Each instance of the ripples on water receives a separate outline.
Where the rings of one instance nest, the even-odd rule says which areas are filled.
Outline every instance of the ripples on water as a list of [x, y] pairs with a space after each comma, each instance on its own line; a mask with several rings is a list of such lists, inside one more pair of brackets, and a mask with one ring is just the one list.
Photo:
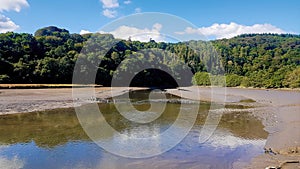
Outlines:
[[[233, 165], [239, 165], [249, 161], [254, 156], [261, 154], [268, 134], [263, 129], [262, 123], [248, 112], [235, 110], [231, 113], [223, 114], [221, 121], [217, 129], [207, 142], [200, 144], [198, 141], [199, 133], [207, 115], [210, 107], [210, 103], [201, 103], [198, 116], [193, 128], [184, 140], [174, 148], [167, 152], [157, 156], [145, 159], [133, 159], [125, 158], [113, 155], [105, 151], [99, 147], [88, 138], [78, 121], [74, 109], [60, 109], [24, 114], [5, 115], [0, 117], [0, 169], [15, 169], [19, 168], [32, 169], [46, 168], [53, 169], [58, 168], [67, 169], [71, 168], [80, 169], [95, 168], [104, 169], [125, 168], [126, 169], [152, 168], [232, 168]], [[194, 107], [195, 101], [185, 100], [181, 100], [177, 97], [167, 95], [167, 99], [159, 100], [159, 92], [156, 99], [147, 100], [148, 92], [134, 92], [130, 94], [131, 101], [138, 110], [143, 111], [149, 109], [151, 103], [155, 106], [161, 106], [161, 104], [167, 103], [165, 111], [151, 123], [142, 124], [134, 123], [123, 117], [116, 109], [113, 103], [100, 103], [99, 108], [104, 115], [107, 122], [119, 132], [125, 134], [145, 134], [142, 136], [150, 136], [166, 130], [176, 119], [180, 107], [188, 111]], [[126, 104], [129, 100], [120, 95], [115, 101]], [[114, 137], [113, 134], [105, 139], [109, 141], [113, 141]]]

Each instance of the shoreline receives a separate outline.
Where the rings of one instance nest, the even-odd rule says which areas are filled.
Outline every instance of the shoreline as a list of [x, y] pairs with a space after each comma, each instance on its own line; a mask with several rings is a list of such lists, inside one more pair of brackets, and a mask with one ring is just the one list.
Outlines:
[[[93, 84], [0, 84], [0, 90], [3, 89], [46, 89], [65, 88], [70, 88], [77, 87], [82, 88], [86, 87], [105, 88], [112, 88], [110, 87], [105, 87], [101, 85]], [[249, 87], [238, 86], [234, 87], [226, 87], [228, 88], [237, 89], [241, 89], [260, 90], [265, 90], [284, 91], [300, 91], [300, 88], [261, 88]], [[204, 88], [210, 88], [215, 86], [199, 86], [197, 87]], [[139, 87], [129, 87], [132, 88], [141, 88]], [[128, 87], [124, 87], [122, 88], [126, 88]]]
[[[285, 162], [296, 161], [300, 161], [300, 102], [300, 90], [263, 89], [247, 88], [236, 88], [202, 87], [193, 86], [189, 87], [183, 87], [176, 89], [167, 89], [166, 92], [174, 95], [193, 100], [209, 101], [226, 104], [248, 104], [255, 105], [255, 110], [254, 115], [261, 119], [265, 127], [265, 129], [269, 134], [265, 147], [268, 149], [271, 148], [277, 155], [267, 153], [254, 158], [248, 168], [265, 168], [268, 166], [280, 166]], [[72, 94], [72, 88], [48, 88], [46, 89], [0, 89], [0, 115], [17, 113], [21, 113], [46, 110], [48, 109], [65, 108], [78, 106], [92, 102], [94, 100], [76, 100], [74, 105], [74, 100]], [[113, 96], [119, 96], [131, 90], [144, 90], [149, 88], [107, 87], [95, 88], [95, 97], [100, 100], [109, 98]], [[87, 88], [75, 88], [84, 93]], [[211, 94], [212, 88], [214, 92], [213, 98]], [[255, 101], [256, 102], [247, 102], [248, 99]], [[199, 96], [194, 94], [199, 91]], [[299, 166], [299, 163], [294, 164]]]
[[[274, 154], [268, 152], [262, 155], [256, 156], [246, 168], [264, 168], [272, 166], [273, 167], [282, 167], [288, 164], [290, 168], [295, 168], [300, 167], [300, 123], [300, 90], [277, 90], [271, 89], [239, 88], [226, 88], [226, 89], [218, 87], [201, 87], [193, 86], [191, 87], [182, 87], [178, 89], [168, 89], [167, 92], [171, 94], [194, 100], [202, 100], [203, 96], [208, 101], [226, 104], [248, 104], [240, 101], [247, 99], [250, 99], [256, 101], [251, 105], [255, 105], [254, 115], [262, 120], [265, 129], [269, 134], [265, 147], [267, 150], [271, 149]], [[197, 92], [201, 93], [199, 98], [193, 94]], [[213, 88], [214, 93], [214, 97], [210, 95]]]

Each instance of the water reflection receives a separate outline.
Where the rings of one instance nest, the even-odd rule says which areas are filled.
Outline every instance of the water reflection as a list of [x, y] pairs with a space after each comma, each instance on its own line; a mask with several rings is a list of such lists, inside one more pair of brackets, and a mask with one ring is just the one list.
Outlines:
[[50, 148], [59, 145], [65, 144], [71, 141], [82, 140], [88, 140], [88, 138], [82, 129], [78, 121], [73, 109], [56, 109], [42, 112], [38, 112], [23, 114], [17, 114], [0, 116], [0, 143], [5, 144], [25, 143], [29, 143], [33, 141], [40, 147], [48, 147]]
[[21, 160], [16, 157], [16, 156], [10, 159], [5, 158], [7, 157], [1, 157], [0, 155], [0, 168], [11, 169], [20, 169], [24, 167], [24, 161]]
[[[73, 109], [61, 109], [25, 114], [5, 115], [0, 117], [0, 168], [19, 168], [32, 169], [41, 167], [46, 168], [98, 168], [102, 169], [125, 168], [131, 169], [140, 168], [231, 168], [234, 162], [248, 161], [254, 156], [262, 152], [267, 134], [263, 129], [263, 124], [249, 113], [243, 112], [234, 112], [224, 114], [219, 125], [217, 130], [209, 140], [203, 144], [198, 143], [199, 132], [207, 115], [210, 106], [209, 103], [203, 103], [200, 107], [199, 113], [195, 124], [192, 130], [184, 140], [174, 148], [165, 153], [155, 157], [144, 159], [131, 159], [119, 157], [106, 152], [90, 140], [84, 132], [79, 123]], [[191, 109], [194, 104], [179, 104], [174, 101], [179, 98], [168, 96], [168, 103], [163, 114], [153, 122], [146, 124], [140, 124], [134, 123], [124, 118], [116, 109], [113, 103], [103, 104], [102, 102], [99, 106], [103, 113], [106, 121], [119, 132], [129, 134], [138, 134], [151, 135], [166, 130], [175, 121], [180, 106], [187, 110]], [[138, 93], [140, 99], [135, 100], [131, 100], [138, 109], [143, 110], [147, 110], [149, 103], [142, 101], [144, 93]], [[105, 135], [105, 139], [109, 141], [113, 141], [114, 135], [110, 133]], [[154, 102], [159, 106], [160, 102]], [[173, 99], [174, 103], [169, 101]]]

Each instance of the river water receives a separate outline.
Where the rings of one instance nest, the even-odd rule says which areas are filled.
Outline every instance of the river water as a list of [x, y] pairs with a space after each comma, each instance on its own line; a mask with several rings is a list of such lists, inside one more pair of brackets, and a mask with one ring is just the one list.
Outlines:
[[[233, 112], [228, 111], [222, 115], [221, 121], [211, 137], [203, 143], [199, 143], [199, 135], [212, 104], [201, 102], [198, 112], [196, 120], [188, 134], [181, 142], [171, 149], [155, 156], [146, 158], [131, 158], [119, 156], [106, 151], [89, 138], [82, 127], [73, 108], [49, 110], [45, 111], [21, 114], [6, 115], [0, 116], [0, 169], [17, 169], [21, 168], [28, 169], [102, 169], [132, 169], [175, 168], [182, 169], [193, 168], [197, 169], [208, 168], [238, 168], [246, 164], [254, 157], [262, 153], [268, 134], [263, 128], [261, 121], [253, 116], [250, 112], [237, 110], [245, 107], [237, 106], [225, 106]], [[179, 110], [190, 110], [198, 103], [168, 95], [164, 99], [160, 99], [161, 92], [156, 93], [148, 100], [149, 92], [144, 91], [140, 92], [130, 92], [130, 99], [120, 96], [107, 103], [99, 103], [98, 105], [107, 123], [113, 127], [119, 133], [126, 134], [143, 133], [145, 137], [167, 130], [175, 121], [178, 116]], [[114, 104], [117, 103], [126, 107], [129, 103], [133, 104], [136, 109], [147, 113], [150, 107], [160, 107], [165, 106], [163, 113], [158, 115], [153, 122], [145, 123], [137, 123], [127, 119], [121, 114]], [[100, 140], [110, 143], [115, 139], [113, 132]]]

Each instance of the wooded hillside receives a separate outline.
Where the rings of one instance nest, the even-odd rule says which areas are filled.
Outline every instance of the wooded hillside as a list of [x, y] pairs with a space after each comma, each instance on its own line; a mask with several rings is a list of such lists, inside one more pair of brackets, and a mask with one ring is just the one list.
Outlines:
[[[191, 82], [197, 85], [210, 85], [209, 75], [217, 75], [226, 73], [226, 86], [235, 86], [277, 88], [287, 87], [292, 88], [300, 88], [300, 35], [296, 35], [284, 34], [280, 35], [274, 34], [250, 34], [238, 36], [230, 39], [215, 40], [207, 42], [203, 41], [193, 41], [174, 43], [156, 42], [152, 40], [148, 42], [115, 39], [112, 35], [106, 34], [87, 34], [83, 35], [75, 34], [70, 34], [68, 30], [58, 28], [52, 26], [37, 30], [34, 35], [23, 33], [19, 33], [9, 32], [0, 34], [0, 83], [72, 83], [72, 79], [75, 63], [79, 57], [91, 62], [95, 59], [102, 59], [98, 69], [97, 77], [95, 83], [110, 86], [112, 76], [120, 71], [134, 71], [134, 67], [138, 63], [143, 64], [147, 62], [154, 61], [158, 63], [157, 68], [163, 67], [168, 70], [175, 73], [173, 79], [167, 74], [155, 69], [149, 69], [138, 73], [131, 85], [136, 86], [176, 86], [176, 80], [184, 77], [182, 70], [190, 69], [195, 75], [193, 79], [185, 79], [187, 86]], [[107, 44], [115, 44], [105, 54], [102, 49]], [[122, 69], [115, 71], [122, 61]], [[79, 71], [84, 71], [89, 68], [84, 67]], [[181, 67], [185, 63], [189, 67]]]

